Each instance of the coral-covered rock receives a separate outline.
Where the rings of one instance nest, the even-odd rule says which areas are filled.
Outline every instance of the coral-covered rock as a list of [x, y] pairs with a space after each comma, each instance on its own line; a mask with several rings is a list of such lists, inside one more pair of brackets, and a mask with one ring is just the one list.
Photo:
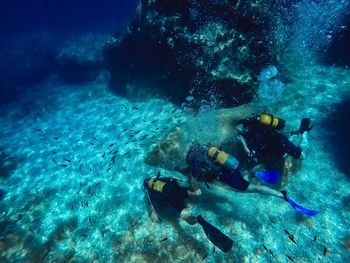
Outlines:
[[207, 94], [218, 96], [218, 106], [228, 107], [245, 103], [251, 99], [256, 86], [255, 76], [260, 72], [261, 68], [274, 61], [274, 55], [269, 46], [269, 17], [267, 13], [271, 14], [271, 8], [267, 10], [262, 4], [255, 1], [179, 1], [155, 0], [142, 0], [139, 5], [137, 14], [126, 31], [120, 36], [107, 44], [105, 50], [105, 56], [111, 75], [111, 86], [120, 94], [136, 98], [139, 94], [149, 93], [167, 96], [175, 102], [180, 103], [190, 94], [206, 99]]
[[95, 79], [98, 74], [103, 68], [103, 60], [102, 51], [105, 44], [110, 37], [105, 35], [88, 34], [86, 35], [74, 36], [65, 42], [59, 52], [56, 58], [57, 70], [61, 78], [66, 81], [72, 83], [89, 81]]

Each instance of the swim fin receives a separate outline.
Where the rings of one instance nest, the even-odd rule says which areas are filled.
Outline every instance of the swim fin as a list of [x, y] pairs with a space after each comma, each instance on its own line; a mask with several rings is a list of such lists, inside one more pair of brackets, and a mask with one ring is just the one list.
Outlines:
[[222, 251], [226, 253], [227, 252], [231, 249], [233, 245], [233, 241], [227, 236], [214, 226], [207, 222], [202, 216], [198, 215], [197, 218], [198, 223], [201, 225], [206, 235], [211, 242]]
[[265, 182], [272, 184], [277, 184], [281, 175], [279, 171], [257, 171], [259, 172], [255, 172], [255, 176], [260, 179], [264, 181]]
[[286, 200], [293, 208], [294, 209], [298, 212], [304, 215], [309, 216], [315, 216], [318, 212], [313, 210], [307, 209], [302, 207], [296, 203], [288, 196], [286, 191], [284, 190], [282, 190], [281, 193], [283, 194], [284, 200]]
[[312, 128], [311, 121], [309, 118], [303, 118], [301, 121], [299, 129], [299, 131], [301, 134], [305, 132], [305, 131], [309, 132]]

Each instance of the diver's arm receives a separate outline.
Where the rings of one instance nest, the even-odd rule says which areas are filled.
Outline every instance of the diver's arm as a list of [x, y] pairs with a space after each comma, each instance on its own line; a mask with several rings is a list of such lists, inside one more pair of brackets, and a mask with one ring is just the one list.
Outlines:
[[244, 138], [242, 138], [244, 137], [240, 135], [236, 138], [238, 138], [242, 144], [244, 148], [244, 149], [249, 156], [251, 154], [249, 149]]
[[202, 194], [200, 193], [202, 193], [200, 188], [199, 185], [198, 181], [191, 175], [193, 174], [187, 173], [186, 176], [187, 176], [190, 188], [190, 190], [188, 192], [189, 195], [193, 195], [198, 196]]
[[192, 174], [193, 171], [192, 170], [190, 167], [187, 167], [183, 169], [182, 168], [180, 172], [187, 177], [188, 182], [190, 190], [188, 192], [189, 195], [192, 196], [197, 196], [201, 195], [201, 189], [200, 189], [198, 181], [196, 180]]

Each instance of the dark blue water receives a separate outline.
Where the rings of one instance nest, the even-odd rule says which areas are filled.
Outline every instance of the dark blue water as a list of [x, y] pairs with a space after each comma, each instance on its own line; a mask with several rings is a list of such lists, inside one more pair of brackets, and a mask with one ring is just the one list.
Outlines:
[[7, 36], [22, 33], [41, 30], [51, 30], [59, 33], [86, 32], [97, 31], [101, 33], [109, 33], [120, 30], [128, 24], [131, 18], [135, 13], [138, 0], [88, 0], [84, 1], [54, 0], [31, 0], [27, 1], [17, 0], [2, 0], [0, 3], [0, 35]]

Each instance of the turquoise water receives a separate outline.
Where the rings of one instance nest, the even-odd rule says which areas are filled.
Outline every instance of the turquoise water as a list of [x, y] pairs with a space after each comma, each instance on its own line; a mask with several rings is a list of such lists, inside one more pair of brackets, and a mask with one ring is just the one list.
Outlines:
[[[349, 138], [350, 68], [326, 62], [338, 59], [340, 64], [347, 63], [348, 50], [337, 50], [345, 59], [325, 57], [335, 37], [342, 44], [341, 32], [348, 32], [349, 1], [309, 1], [303, 0], [271, 6], [281, 16], [270, 18], [273, 23], [269, 45], [273, 46], [278, 63], [271, 63], [265, 67], [276, 65], [280, 74], [264, 87], [258, 73], [253, 76], [259, 89], [252, 101], [240, 107], [220, 109], [220, 98], [209, 96], [202, 98], [190, 86], [188, 97], [182, 103], [174, 104], [171, 95], [174, 91], [159, 93], [170, 95], [161, 97], [154, 92], [157, 88], [142, 85], [142, 80], [131, 80], [128, 91], [142, 90], [137, 99], [132, 95], [127, 98], [113, 93], [119, 87], [111, 87], [111, 75], [103, 64], [102, 51], [104, 44], [112, 38], [105, 35], [106, 28], [95, 34], [90, 29], [97, 30], [116, 18], [112, 13], [99, 25], [92, 19], [82, 27], [72, 26], [70, 38], [40, 32], [21, 36], [0, 53], [0, 102], [0, 262], [245, 262], [350, 262], [350, 203]], [[280, 198], [256, 193], [239, 192], [218, 183], [212, 183], [209, 188], [201, 184], [202, 195], [189, 198], [187, 204], [195, 215], [201, 215], [233, 240], [233, 248], [227, 253], [222, 252], [210, 242], [199, 224], [191, 226], [171, 213], [162, 213], [159, 220], [155, 219], [142, 187], [143, 179], [156, 175], [160, 171], [163, 175], [176, 178], [181, 185], [187, 185], [186, 177], [178, 172], [185, 164], [185, 156], [189, 146], [194, 141], [217, 144], [237, 141], [230, 121], [266, 110], [287, 121], [285, 131], [298, 129], [301, 118], [311, 118], [313, 127], [309, 135], [309, 151], [299, 170], [288, 174], [283, 180], [283, 189], [287, 190], [291, 198], [304, 207], [318, 211], [315, 217], [302, 216]], [[224, 37], [226, 33], [243, 41], [244, 37], [217, 20], [202, 19], [196, 9], [202, 6], [195, 1], [191, 10], [195, 23], [204, 22], [195, 33], [186, 37], [202, 44], [205, 60], [195, 61], [196, 66], [211, 62], [213, 53], [219, 58], [208, 67], [213, 78], [230, 78], [252, 84], [250, 65], [235, 64], [232, 54], [220, 57], [233, 42]], [[66, 24], [84, 19], [71, 10], [69, 19], [61, 24], [54, 19], [66, 6], [54, 9], [61, 1], [43, 1], [44, 7], [52, 10], [48, 14], [55, 22], [55, 30], [61, 33]], [[61, 59], [64, 75], [59, 73], [48, 56], [53, 50], [63, 58], [67, 57], [82, 64], [75, 68]], [[43, 52], [40, 63], [30, 63], [30, 59], [38, 58], [37, 50], [26, 52], [35, 46], [26, 41], [39, 41]], [[16, 30], [14, 20], [10, 18], [12, 26], [0, 34], [22, 32], [35, 26], [34, 22]], [[244, 46], [234, 51], [248, 61], [250, 54]], [[92, 72], [74, 72], [93, 63]], [[197, 85], [206, 84], [199, 74], [192, 83]], [[123, 16], [116, 27], [121, 27], [131, 19]], [[93, 1], [86, 6], [86, 10], [95, 10]], [[180, 78], [158, 82], [183, 82]], [[252, 11], [260, 1], [252, 1]], [[194, 100], [199, 109], [189, 107]], [[289, 238], [287, 232], [293, 234], [295, 243]], [[159, 91], [168, 89], [168, 85], [159, 87]], [[26, 13], [27, 7], [23, 6], [19, 11]], [[40, 78], [41, 82], [26, 83]], [[175, 39], [168, 38], [171, 47]], [[253, 184], [263, 184], [255, 178]], [[7, 86], [8, 76], [13, 83]], [[117, 37], [118, 33], [107, 32]], [[185, 57], [178, 60], [186, 63]]]
[[[297, 262], [313, 262], [317, 261], [344, 262], [349, 260], [349, 253], [344, 244], [349, 241], [349, 205], [343, 202], [343, 198], [349, 198], [349, 178], [336, 169], [323, 136], [328, 131], [315, 126], [309, 135], [310, 151], [299, 172], [291, 177], [286, 188], [294, 199], [302, 205], [319, 211], [317, 216], [309, 218], [298, 215], [289, 205], [277, 198], [257, 194], [241, 193], [215, 185], [208, 189], [203, 186], [203, 195], [190, 201], [196, 213], [201, 214], [234, 240], [234, 247], [229, 253], [223, 254], [208, 241], [199, 226], [191, 226], [172, 218], [164, 219], [159, 223], [151, 220], [141, 185], [144, 178], [154, 175], [159, 169], [163, 174], [185, 180], [179, 173], [160, 169], [144, 164], [144, 157], [164, 135], [176, 126], [189, 121], [192, 117], [167, 101], [157, 99], [133, 103], [109, 93], [105, 79], [102, 75], [98, 81], [78, 87], [68, 86], [53, 78], [42, 84], [37, 91], [31, 91], [18, 107], [3, 106], [2, 126], [0, 143], [8, 155], [8, 161], [18, 163], [9, 178], [2, 178], [2, 187], [7, 193], [1, 204], [1, 256], [3, 260], [24, 262], [29, 261], [61, 262], [66, 260], [81, 261], [154, 262], [190, 262], [194, 261], [215, 262], [286, 262], [288, 254]], [[326, 117], [343, 97], [349, 95], [350, 73], [348, 69], [326, 67], [314, 65], [306, 67], [295, 74], [293, 81], [287, 87], [283, 101], [271, 106], [271, 110], [288, 121], [288, 125], [296, 127], [303, 116], [309, 116], [317, 123], [324, 122]], [[283, 229], [294, 234], [297, 246], [289, 240]], [[40, 90], [48, 86], [50, 90], [44, 95]], [[265, 251], [262, 244], [272, 251], [274, 256]], [[322, 255], [326, 246], [328, 254]]]

